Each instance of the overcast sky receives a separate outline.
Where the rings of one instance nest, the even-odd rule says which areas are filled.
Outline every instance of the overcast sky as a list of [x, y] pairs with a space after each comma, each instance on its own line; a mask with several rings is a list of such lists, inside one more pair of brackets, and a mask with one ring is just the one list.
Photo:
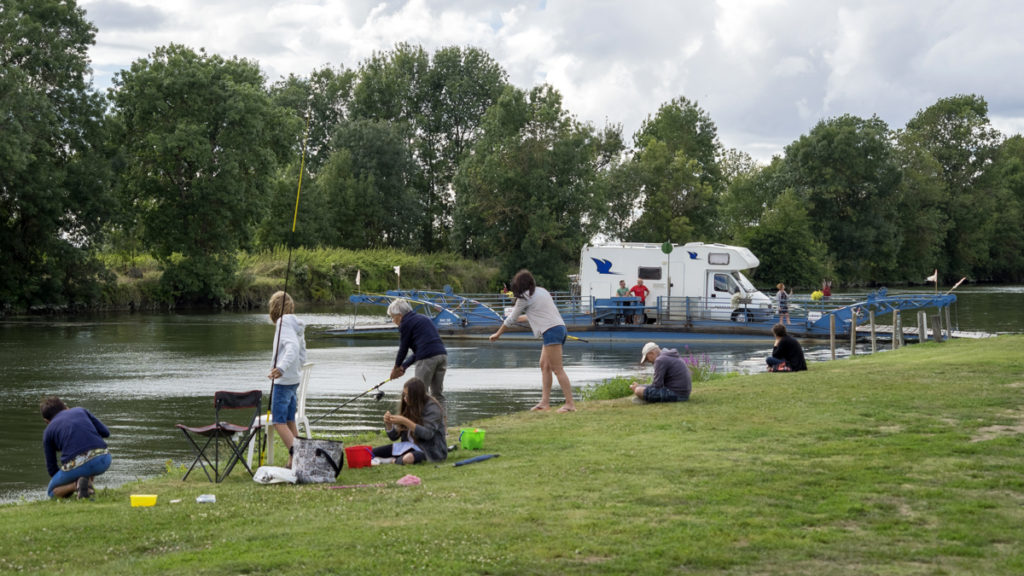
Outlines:
[[1013, 0], [621, 0], [79, 0], [99, 32], [91, 53], [95, 87], [106, 90], [113, 74], [171, 42], [227, 57], [238, 56], [258, 61], [271, 82], [290, 73], [305, 75], [324, 66], [355, 68], [375, 51], [390, 50], [399, 41], [422, 46], [430, 53], [444, 45], [475, 46], [487, 51], [508, 73], [512, 84], [525, 89], [546, 82], [561, 92], [566, 108], [580, 119], [602, 127], [606, 122], [621, 124], [628, 139], [662, 103], [682, 95], [697, 103], [716, 124], [722, 144], [766, 161], [823, 119], [848, 113], [866, 118], [876, 114], [894, 128], [903, 127], [914, 114], [944, 97], [965, 93], [979, 94], [988, 101], [991, 124], [1005, 134], [1024, 133], [1024, 3]]

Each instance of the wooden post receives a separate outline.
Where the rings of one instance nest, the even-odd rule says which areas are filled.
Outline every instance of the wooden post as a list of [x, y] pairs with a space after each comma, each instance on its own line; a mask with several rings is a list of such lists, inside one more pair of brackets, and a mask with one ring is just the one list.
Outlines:
[[850, 341], [851, 349], [850, 354], [851, 358], [855, 356], [856, 352], [855, 348], [857, 336], [857, 330], [856, 332], [857, 324], [858, 311], [855, 307], [851, 312], [850, 331]]
[[943, 342], [942, 328], [940, 318], [938, 314], [931, 316], [932, 324], [933, 324], [932, 329], [933, 337], [935, 342]]
[[893, 340], [892, 345], [894, 350], [902, 346], [902, 338], [903, 334], [902, 329], [902, 319], [900, 310], [895, 310], [893, 314], [894, 319], [893, 332]]
[[950, 309], [949, 305], [944, 307], [945, 313], [945, 321], [947, 333], [947, 338], [952, 340], [953, 335], [952, 331], [952, 327], [950, 319]]
[[926, 313], [923, 311], [918, 311], [917, 315], [918, 333], [918, 342], [923, 343], [927, 341], [927, 326]]
[[831, 359], [834, 360], [836, 359], [836, 333], [835, 314], [829, 314], [829, 329], [830, 341]]
[[873, 355], [877, 351], [876, 340], [875, 309], [870, 309], [869, 314], [870, 329], [871, 351]]

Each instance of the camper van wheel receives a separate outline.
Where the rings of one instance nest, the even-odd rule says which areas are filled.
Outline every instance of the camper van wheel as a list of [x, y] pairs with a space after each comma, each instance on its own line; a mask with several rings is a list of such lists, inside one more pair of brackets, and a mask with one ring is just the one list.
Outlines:
[[732, 312], [731, 316], [731, 320], [735, 322], [754, 322], [753, 314], [749, 310], [737, 309]]

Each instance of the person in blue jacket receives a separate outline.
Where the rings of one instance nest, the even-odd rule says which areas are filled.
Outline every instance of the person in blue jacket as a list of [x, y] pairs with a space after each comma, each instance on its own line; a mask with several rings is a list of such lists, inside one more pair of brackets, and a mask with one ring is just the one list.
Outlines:
[[[43, 435], [43, 445], [47, 470], [51, 478], [47, 491], [49, 498], [65, 498], [77, 493], [78, 498], [89, 498], [94, 492], [93, 479], [108, 470], [112, 461], [105, 439], [110, 436], [110, 430], [84, 407], [69, 408], [58, 396], [50, 396], [43, 399], [40, 405], [40, 412], [47, 425]], [[59, 466], [57, 455], [59, 451], [60, 455]]]
[[392, 320], [398, 327], [400, 338], [400, 343], [394, 366], [390, 375], [391, 379], [401, 378], [412, 364], [416, 364], [415, 377], [428, 386], [430, 396], [442, 403], [446, 400], [443, 394], [444, 380], [447, 369], [447, 351], [433, 322], [427, 316], [414, 312], [408, 301], [399, 297], [391, 302], [387, 311]]

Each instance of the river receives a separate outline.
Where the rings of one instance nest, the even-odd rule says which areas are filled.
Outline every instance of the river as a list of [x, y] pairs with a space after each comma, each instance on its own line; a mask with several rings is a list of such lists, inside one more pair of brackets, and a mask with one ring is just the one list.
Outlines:
[[[266, 375], [274, 329], [265, 314], [235, 313], [195, 314], [122, 314], [61, 318], [13, 317], [0, 323], [0, 355], [6, 374], [0, 405], [5, 416], [0, 428], [0, 503], [45, 497], [46, 474], [40, 445], [44, 424], [37, 407], [43, 395], [59, 394], [69, 406], [85, 406], [111, 428], [110, 445], [115, 457], [110, 471], [97, 479], [97, 487], [113, 486], [162, 473], [168, 460], [176, 465], [189, 461], [191, 450], [175, 424], [203, 425], [213, 420], [212, 395], [218, 390], [270, 389]], [[450, 429], [489, 416], [528, 409], [540, 396], [539, 343], [502, 340], [495, 344], [479, 341], [449, 341], [449, 367], [445, 388]], [[298, 312], [307, 324], [308, 361], [315, 363], [310, 381], [308, 408], [311, 420], [323, 415], [388, 377], [398, 341], [321, 337], [322, 330], [351, 324], [352, 316], [333, 312]], [[961, 288], [952, 319], [959, 329], [1000, 333], [1024, 331], [1023, 286], [976, 287]], [[617, 375], [646, 376], [638, 366], [640, 342], [587, 344], [570, 341], [565, 345], [565, 367], [575, 387], [591, 385]], [[345, 436], [382, 427], [381, 416], [398, 399], [399, 383], [385, 384], [386, 397], [378, 403], [370, 394], [327, 416], [313, 426], [314, 432]], [[762, 343], [693, 343], [683, 352], [705, 357], [721, 372], [759, 372], [773, 342], [767, 335]], [[825, 361], [829, 356], [828, 347], [819, 342], [807, 346], [809, 361]], [[359, 317], [358, 322], [379, 323], [383, 317]], [[562, 397], [555, 385], [554, 402]]]

